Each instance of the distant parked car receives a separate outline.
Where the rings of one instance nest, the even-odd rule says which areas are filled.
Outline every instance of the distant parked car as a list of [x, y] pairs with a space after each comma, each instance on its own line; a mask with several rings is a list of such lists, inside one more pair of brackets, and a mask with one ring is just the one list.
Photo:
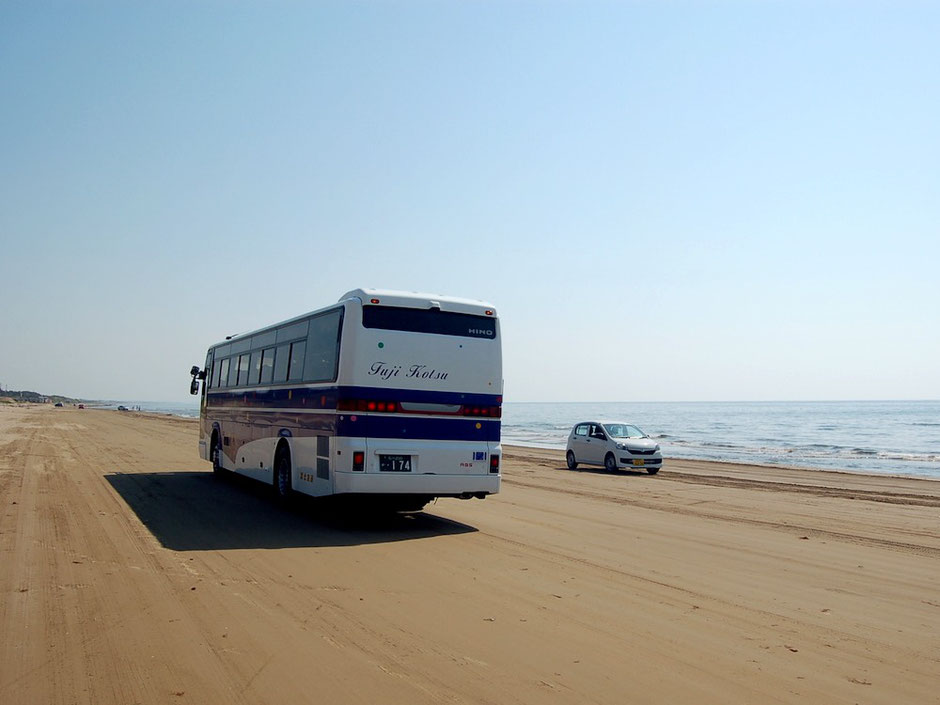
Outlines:
[[126, 407], [127, 406], [119, 405], [117, 409], [119, 411], [128, 411], [128, 408]]
[[83, 409], [85, 408], [84, 404], [78, 404], [78, 409]]
[[602, 466], [611, 472], [624, 467], [646, 470], [650, 474], [656, 474], [662, 466], [663, 460], [660, 446], [634, 424], [614, 422], [585, 421], [575, 425], [570, 432], [567, 443], [566, 458], [568, 469], [576, 469], [579, 463]]
[[58, 407], [63, 407], [63, 403], [62, 402], [58, 402], [53, 406]]

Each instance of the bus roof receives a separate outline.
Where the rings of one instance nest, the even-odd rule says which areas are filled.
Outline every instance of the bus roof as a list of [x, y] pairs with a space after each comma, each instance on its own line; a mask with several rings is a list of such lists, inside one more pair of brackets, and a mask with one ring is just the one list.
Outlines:
[[439, 307], [443, 310], [466, 313], [482, 313], [486, 310], [491, 311], [491, 315], [496, 317], [495, 306], [485, 301], [443, 295], [431, 293], [409, 292], [386, 289], [360, 288], [348, 292], [339, 299], [340, 303], [349, 299], [358, 299], [364, 303], [369, 303], [373, 299], [377, 299], [383, 304], [412, 308], [434, 308]]
[[[345, 293], [337, 303], [355, 299], [361, 302], [369, 302], [373, 299], [378, 299], [382, 304], [412, 308], [430, 308], [439, 306], [441, 310], [465, 313], [481, 314], [485, 311], [491, 311], [490, 315], [497, 318], [495, 308], [490, 304], [483, 301], [435, 294], [399, 291], [388, 289], [358, 288]], [[306, 312], [293, 317], [246, 332], [233, 335], [210, 346], [210, 349], [238, 341], [299, 320], [319, 311], [336, 307], [336, 303], [332, 305]]]

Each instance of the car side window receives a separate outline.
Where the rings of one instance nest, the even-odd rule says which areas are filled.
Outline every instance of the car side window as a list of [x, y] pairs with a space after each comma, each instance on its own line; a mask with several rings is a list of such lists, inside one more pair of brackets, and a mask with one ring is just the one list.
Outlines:
[[580, 436], [586, 436], [588, 433], [588, 424], [581, 424], [576, 427], [575, 431], [575, 435]]
[[591, 435], [593, 437], [605, 441], [606, 437], [602, 429], [599, 425], [592, 426]]

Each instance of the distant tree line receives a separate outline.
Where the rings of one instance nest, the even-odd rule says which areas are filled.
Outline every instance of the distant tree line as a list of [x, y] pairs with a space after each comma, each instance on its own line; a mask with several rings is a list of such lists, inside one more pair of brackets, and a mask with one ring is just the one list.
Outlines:
[[6, 398], [18, 401], [42, 403], [46, 401], [74, 403], [80, 401], [72, 398], [59, 395], [48, 395], [29, 390], [12, 390], [0, 388], [0, 398]]

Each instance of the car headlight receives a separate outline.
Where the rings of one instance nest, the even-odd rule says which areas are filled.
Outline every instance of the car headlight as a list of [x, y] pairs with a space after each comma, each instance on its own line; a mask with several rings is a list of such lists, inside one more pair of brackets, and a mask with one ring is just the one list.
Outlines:
[[621, 443], [617, 443], [616, 446], [619, 450], [626, 450], [627, 448], [627, 446], [625, 444]]
[[656, 444], [654, 448], [654, 452], [659, 452], [661, 449], [660, 445], [658, 444]]

